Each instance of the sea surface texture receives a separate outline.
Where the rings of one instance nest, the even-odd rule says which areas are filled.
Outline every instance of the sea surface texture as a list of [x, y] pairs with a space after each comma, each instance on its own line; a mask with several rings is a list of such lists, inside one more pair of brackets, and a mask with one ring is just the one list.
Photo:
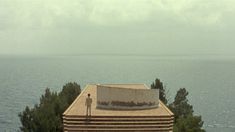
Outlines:
[[81, 55], [79, 56], [48, 56], [27, 57], [21, 56], [0, 56], [0, 131], [18, 131], [21, 124], [18, 117], [18, 113], [24, 110], [27, 105], [31, 107], [38, 102], [40, 97], [44, 92], [47, 87], [55, 91], [61, 91], [63, 85], [70, 81], [79, 83], [83, 88], [86, 84], [107, 83], [144, 83], [149, 86], [156, 78], [160, 78], [163, 82], [169, 92], [167, 94], [170, 100], [173, 100], [177, 90], [184, 87], [189, 91], [189, 103], [193, 104], [195, 114], [201, 114], [204, 121], [204, 128], [209, 132], [230, 132], [235, 131], [235, 57], [231, 56], [192, 56], [174, 56], [170, 55], [166, 56], [136, 55]]

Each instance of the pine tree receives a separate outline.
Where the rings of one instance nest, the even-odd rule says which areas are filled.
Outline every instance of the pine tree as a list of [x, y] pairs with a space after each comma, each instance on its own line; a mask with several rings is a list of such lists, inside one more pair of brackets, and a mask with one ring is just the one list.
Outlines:
[[169, 107], [174, 114], [175, 120], [174, 128], [174, 132], [205, 132], [205, 130], [203, 128], [202, 130], [203, 122], [201, 119], [201, 116], [197, 116], [193, 115], [193, 106], [188, 103], [188, 98], [187, 100], [188, 93], [185, 88], [180, 88], [177, 92], [174, 102], [169, 105]]
[[19, 113], [20, 120], [22, 125], [20, 129], [25, 132], [63, 132], [62, 115], [65, 110], [81, 92], [80, 86], [76, 83], [67, 83], [64, 87], [63, 85], [63, 89], [58, 95], [57, 92], [51, 92], [49, 88], [46, 88], [45, 93], [41, 96], [40, 101], [40, 103], [35, 105], [34, 108], [29, 108], [27, 105], [23, 112]]
[[174, 102], [169, 105], [169, 107], [175, 115], [175, 120], [176, 120], [180, 117], [184, 117], [188, 115], [192, 115], [193, 113], [193, 106], [188, 103], [188, 101], [187, 97], [188, 93], [185, 88], [180, 88], [177, 93], [175, 97], [175, 98]]

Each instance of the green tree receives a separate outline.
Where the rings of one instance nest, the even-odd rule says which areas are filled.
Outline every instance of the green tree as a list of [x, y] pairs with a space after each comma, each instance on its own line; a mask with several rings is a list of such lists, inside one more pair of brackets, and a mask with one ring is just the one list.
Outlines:
[[81, 92], [80, 86], [76, 83], [67, 83], [59, 94], [56, 93], [58, 92], [51, 92], [49, 88], [46, 89], [44, 95], [42, 95], [40, 99], [40, 103], [35, 105], [34, 108], [29, 108], [27, 105], [23, 112], [19, 113], [20, 120], [22, 125], [20, 128], [22, 131], [27, 132], [62, 132], [63, 130], [62, 119], [62, 115], [65, 110]]
[[205, 132], [205, 130], [201, 128], [203, 125], [203, 121], [201, 120], [201, 116], [197, 116], [189, 115], [185, 117], [179, 117], [177, 121], [174, 125], [174, 130], [172, 131], [177, 132]]
[[73, 82], [74, 83], [70, 82], [65, 85], [63, 87], [62, 92], [58, 95], [61, 97], [65, 99], [68, 104], [71, 104], [77, 96], [78, 93], [82, 93], [81, 92], [80, 84], [79, 86], [77, 83]]
[[27, 105], [25, 109], [20, 115], [20, 120], [22, 124], [23, 127], [21, 127], [21, 130], [25, 132], [29, 132], [36, 128], [35, 124], [32, 122], [34, 114], [34, 109], [30, 109]]
[[185, 88], [180, 88], [177, 92], [177, 94], [176, 94], [174, 102], [169, 105], [169, 107], [175, 115], [175, 120], [176, 120], [180, 117], [186, 117], [188, 115], [192, 115], [193, 113], [193, 106], [188, 103], [188, 101], [187, 97], [188, 93]]
[[203, 123], [202, 119], [201, 121], [201, 116], [194, 116], [193, 113], [193, 106], [188, 103], [188, 98], [187, 100], [188, 93], [186, 89], [184, 88], [180, 88], [177, 92], [174, 102], [169, 105], [169, 107], [174, 114], [175, 117], [174, 132], [203, 132], [206, 130], [202, 129]]
[[[185, 88], [181, 88], [178, 90], [173, 102], [168, 105], [168, 106], [174, 114], [175, 119], [174, 126], [174, 132], [206, 132], [204, 131], [206, 130], [202, 129], [203, 123], [201, 116], [197, 116], [193, 115], [193, 106], [189, 104], [187, 97], [189, 93], [187, 91]], [[154, 89], [159, 89], [159, 96], [160, 100], [166, 104], [167, 104], [167, 96], [166, 89], [163, 85], [163, 83], [159, 80], [161, 79], [156, 79], [154, 83], [151, 84], [151, 88]]]
[[167, 101], [168, 103], [166, 96], [166, 92], [165, 94], [166, 91], [165, 86], [164, 88], [162, 81], [161, 83], [160, 79], [156, 78], [155, 80], [156, 81], [151, 84], [151, 89], [159, 89], [159, 97], [161, 101], [165, 104], [167, 104]]

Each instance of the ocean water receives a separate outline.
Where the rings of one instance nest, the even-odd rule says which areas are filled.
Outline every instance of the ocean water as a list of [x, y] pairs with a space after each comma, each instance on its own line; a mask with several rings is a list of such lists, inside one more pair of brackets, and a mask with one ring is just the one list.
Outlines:
[[36, 56], [32, 57], [18, 56], [0, 56], [0, 131], [15, 131], [19, 130], [20, 122], [17, 114], [22, 111], [27, 105], [32, 107], [34, 104], [38, 103], [40, 97], [44, 92], [45, 88], [48, 87], [55, 91], [60, 91], [65, 83], [70, 81], [74, 81], [78, 83], [83, 87], [87, 84], [92, 83], [146, 83], [149, 87], [156, 77], [161, 79], [164, 83], [169, 91], [168, 96], [170, 100], [173, 100], [176, 92], [180, 88], [185, 87], [189, 92], [189, 102], [194, 105], [195, 114], [202, 115], [202, 119], [204, 120], [204, 128], [209, 132], [235, 132], [235, 56], [153, 56], [147, 55], [143, 56], [139, 55], [81, 55], [79, 56]]

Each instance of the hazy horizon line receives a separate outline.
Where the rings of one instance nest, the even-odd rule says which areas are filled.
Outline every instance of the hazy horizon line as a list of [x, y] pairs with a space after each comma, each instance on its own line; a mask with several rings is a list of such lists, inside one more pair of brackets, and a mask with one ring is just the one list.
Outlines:
[[167, 53], [163, 54], [164, 53], [154, 54], [138, 53], [86, 53], [70, 54], [41, 54], [43, 53], [37, 54], [1, 54], [0, 52], [0, 56], [235, 56], [235, 54], [228, 54], [212, 53], [182, 53], [183, 54], [175, 53], [170, 53], [172, 54]]

